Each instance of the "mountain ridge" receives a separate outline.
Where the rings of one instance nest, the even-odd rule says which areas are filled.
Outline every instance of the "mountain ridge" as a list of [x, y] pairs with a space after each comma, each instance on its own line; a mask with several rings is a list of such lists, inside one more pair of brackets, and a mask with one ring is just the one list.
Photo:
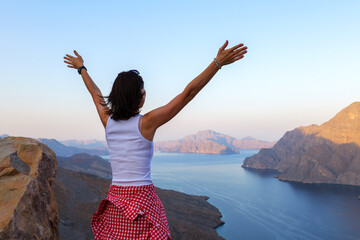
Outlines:
[[270, 142], [258, 140], [252, 137], [248, 136], [242, 139], [237, 139], [228, 135], [224, 134], [211, 130], [207, 129], [207, 130], [198, 131], [197, 133], [192, 135], [188, 135], [183, 138], [178, 140], [164, 141], [160, 141], [155, 143], [155, 150], [163, 152], [173, 152], [190, 153], [213, 154], [231, 154], [238, 153], [240, 149], [258, 149], [261, 147], [272, 147], [276, 142]]
[[102, 141], [94, 139], [83, 140], [71, 139], [67, 139], [69, 140], [64, 140], [60, 141], [58, 141], [66, 146], [71, 147], [72, 147], [91, 149], [102, 149], [107, 148], [107, 144], [106, 140], [104, 141]]
[[360, 185], [360, 102], [354, 102], [342, 110], [329, 120], [320, 125], [301, 126], [285, 133], [283, 137], [271, 149], [261, 149], [258, 154], [251, 157], [246, 158], [242, 166], [245, 168], [260, 169], [271, 169], [279, 172], [278, 179], [288, 181], [294, 181], [306, 183], [323, 183], [353, 185]]
[[0, 138], [4, 138], [10, 136], [7, 134], [2, 134], [1, 133]]
[[79, 153], [86, 153], [94, 155], [108, 155], [109, 153], [107, 149], [98, 149], [82, 148], [67, 146], [63, 144], [59, 141], [55, 139], [39, 138], [36, 139], [36, 140], [45, 144], [49, 146], [56, 154], [58, 156], [68, 157], [74, 154]]

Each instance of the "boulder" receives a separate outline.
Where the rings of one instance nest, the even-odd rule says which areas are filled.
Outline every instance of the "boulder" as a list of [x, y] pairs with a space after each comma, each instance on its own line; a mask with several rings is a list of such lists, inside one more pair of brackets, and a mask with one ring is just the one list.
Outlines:
[[0, 138], [0, 239], [59, 239], [58, 226], [59, 218], [57, 205], [52, 188], [52, 184], [55, 178], [56, 172], [56, 155], [49, 147], [31, 138], [8, 136], [10, 137]]

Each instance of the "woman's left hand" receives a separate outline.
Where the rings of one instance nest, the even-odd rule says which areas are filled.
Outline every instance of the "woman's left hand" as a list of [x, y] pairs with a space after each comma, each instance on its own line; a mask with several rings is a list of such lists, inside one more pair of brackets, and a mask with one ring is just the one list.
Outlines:
[[228, 40], [226, 40], [225, 44], [220, 48], [216, 57], [216, 59], [220, 65], [220, 67], [224, 65], [227, 65], [239, 60], [242, 59], [247, 52], [247, 47], [242, 43], [235, 46], [229, 49], [224, 49], [226, 48], [228, 44]]
[[84, 65], [84, 61], [80, 55], [78, 54], [76, 50], [74, 50], [74, 55], [75, 53], [76, 57], [66, 54], [66, 56], [64, 56], [64, 62], [69, 65], [66, 65], [70, 68], [74, 68], [77, 69]]

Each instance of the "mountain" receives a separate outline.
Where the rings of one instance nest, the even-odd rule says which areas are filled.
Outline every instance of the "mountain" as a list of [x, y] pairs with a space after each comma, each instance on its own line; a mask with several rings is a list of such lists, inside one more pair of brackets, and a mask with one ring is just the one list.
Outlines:
[[7, 134], [2, 134], [1, 136], [0, 134], [0, 138], [4, 138], [10, 136]]
[[55, 152], [57, 156], [61, 156], [68, 157], [74, 154], [79, 153], [86, 153], [94, 155], [108, 155], [109, 153], [107, 149], [89, 149], [85, 148], [69, 147], [61, 143], [55, 139], [38, 138], [37, 140], [47, 145]]
[[61, 167], [65, 169], [71, 170], [75, 172], [81, 172], [95, 175], [99, 177], [110, 179], [112, 178], [112, 174], [111, 167], [110, 163], [105, 160], [102, 158], [96, 155], [92, 155], [85, 153], [78, 153], [68, 157], [64, 157], [58, 156], [57, 159], [58, 163], [58, 167]]
[[275, 145], [276, 141], [273, 141], [271, 142], [259, 140], [249, 136], [239, 140], [237, 138], [233, 143], [234, 146], [239, 149], [254, 149], [269, 148], [273, 147]]
[[155, 143], [155, 150], [158, 150], [162, 152], [171, 152], [192, 153], [215, 154], [229, 154], [238, 153], [238, 149], [257, 149], [261, 148], [272, 147], [276, 142], [267, 142], [258, 140], [254, 138], [249, 137], [239, 140], [224, 134], [218, 133], [214, 131], [210, 130], [205, 130], [201, 131], [194, 135], [189, 135], [182, 139], [173, 141], [161, 141]]
[[71, 140], [58, 141], [68, 147], [84, 148], [89, 149], [107, 149], [107, 145], [106, 141], [100, 141], [95, 139], [87, 140], [81, 140], [69, 139]]
[[312, 125], [305, 127], [300, 127], [288, 132], [270, 149], [261, 149], [259, 153], [251, 157], [246, 158], [242, 166], [245, 168], [262, 169], [273, 169], [280, 173], [278, 177], [281, 180], [294, 181], [308, 183], [324, 183], [354, 185], [360, 185], [360, 102], [355, 102], [342, 110], [334, 117], [321, 125]]

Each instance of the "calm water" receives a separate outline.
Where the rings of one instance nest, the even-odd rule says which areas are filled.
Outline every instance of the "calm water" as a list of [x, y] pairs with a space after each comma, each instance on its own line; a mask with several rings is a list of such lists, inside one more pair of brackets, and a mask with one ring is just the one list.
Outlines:
[[210, 196], [208, 201], [219, 209], [223, 216], [224, 225], [217, 228], [218, 234], [229, 240], [250, 239], [360, 239], [360, 201], [357, 197], [360, 193], [360, 187], [319, 184], [307, 184], [283, 182], [274, 177], [276, 173], [250, 171], [241, 167], [244, 158], [258, 152], [253, 150], [243, 150], [240, 154], [226, 155], [212, 155], [161, 153], [155, 152], [152, 164], [152, 178], [155, 185], [165, 189], [172, 189], [190, 194]]
[[217, 207], [223, 215], [224, 225], [217, 228], [218, 234], [229, 240], [234, 239], [354, 239], [360, 239], [360, 202], [357, 198], [360, 194], [360, 187], [355, 187], [319, 184], [314, 185], [278, 181], [274, 173], [259, 173], [247, 170], [241, 167], [243, 159], [258, 152], [253, 150], [244, 150], [240, 154], [224, 155], [170, 154], [156, 152], [152, 164], [152, 177], [154, 184], [162, 188], [176, 190], [191, 194], [210, 196], [209, 202]]

